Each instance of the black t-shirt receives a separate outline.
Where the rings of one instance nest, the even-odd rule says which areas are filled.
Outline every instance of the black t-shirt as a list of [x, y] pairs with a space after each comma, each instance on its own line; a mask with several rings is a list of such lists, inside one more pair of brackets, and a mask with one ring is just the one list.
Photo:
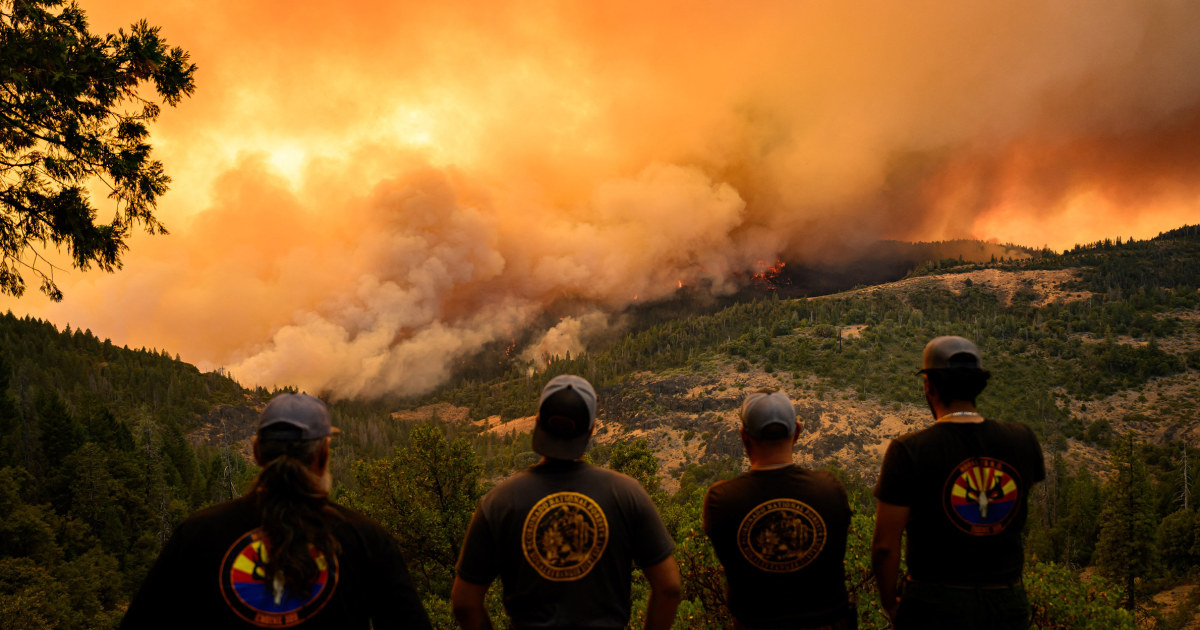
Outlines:
[[333, 503], [334, 533], [342, 552], [332, 559], [313, 551], [321, 573], [309, 596], [301, 598], [285, 593], [277, 600], [272, 587], [264, 582], [259, 571], [263, 548], [254, 496], [247, 496], [200, 511], [180, 524], [162, 551], [124, 617], [120, 629], [163, 628], [258, 628], [399, 629], [431, 627], [396, 543], [387, 531], [366, 516]]
[[630, 616], [630, 584], [633, 565], [646, 569], [670, 557], [675, 547], [646, 491], [631, 477], [576, 461], [548, 460], [510, 477], [486, 494], [475, 511], [456, 569], [461, 580], [480, 585], [490, 584], [498, 575], [502, 579], [505, 608], [516, 628], [624, 628]]
[[831, 473], [794, 466], [750, 471], [730, 480], [712, 485], [704, 497], [704, 527], [726, 572], [730, 611], [741, 624], [753, 627], [789, 627], [826, 625], [845, 617], [848, 599], [844, 583], [844, 557], [851, 514], [845, 489]]
[[936, 583], [959, 584], [1005, 583], [1018, 579], [1023, 569], [1023, 555], [1021, 535], [1027, 516], [1027, 500], [1031, 486], [1046, 476], [1041, 448], [1033, 432], [1023, 424], [985, 420], [980, 423], [939, 422], [930, 427], [895, 438], [886, 451], [874, 494], [882, 502], [911, 508], [907, 528], [907, 560], [909, 572], [915, 579]]

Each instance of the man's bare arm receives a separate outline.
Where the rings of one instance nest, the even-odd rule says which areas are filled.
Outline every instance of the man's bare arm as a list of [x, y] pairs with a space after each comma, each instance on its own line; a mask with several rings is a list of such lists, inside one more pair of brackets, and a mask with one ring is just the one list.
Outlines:
[[451, 597], [452, 611], [456, 621], [463, 630], [492, 630], [493, 626], [488, 615], [484, 601], [489, 586], [473, 584], [456, 577], [453, 583]]
[[872, 545], [872, 566], [882, 606], [889, 618], [894, 618], [898, 604], [896, 589], [899, 572], [901, 545], [901, 537], [909, 518], [910, 508], [906, 506], [899, 506], [877, 501], [876, 521]]
[[664, 560], [643, 570], [651, 589], [644, 626], [644, 630], [670, 630], [679, 604], [682, 598], [682, 588], [680, 572], [672, 555]]

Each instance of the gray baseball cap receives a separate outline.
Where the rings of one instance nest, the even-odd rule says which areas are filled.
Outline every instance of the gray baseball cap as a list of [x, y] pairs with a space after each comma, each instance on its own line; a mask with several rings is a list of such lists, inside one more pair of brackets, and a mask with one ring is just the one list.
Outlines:
[[763, 439], [764, 432], [770, 425], [779, 425], [786, 430], [786, 434], [779, 437], [789, 437], [795, 434], [797, 427], [797, 417], [794, 406], [785, 393], [778, 391], [764, 390], [752, 393], [746, 397], [741, 407], [740, 414], [743, 428], [752, 437], [756, 439]]
[[581, 458], [588, 446], [594, 425], [596, 412], [596, 393], [588, 381], [576, 375], [559, 375], [550, 380], [542, 390], [536, 422], [532, 438], [532, 447], [535, 452], [552, 459], [571, 460]]
[[332, 426], [330, 412], [322, 401], [306, 394], [281, 393], [272, 398], [265, 407], [260, 417], [257, 432], [260, 439], [304, 441], [326, 437], [341, 432], [338, 428]]
[[924, 348], [922, 362], [922, 370], [941, 369], [982, 369], [981, 353], [976, 345], [963, 337], [955, 336], [940, 336], [930, 341]]

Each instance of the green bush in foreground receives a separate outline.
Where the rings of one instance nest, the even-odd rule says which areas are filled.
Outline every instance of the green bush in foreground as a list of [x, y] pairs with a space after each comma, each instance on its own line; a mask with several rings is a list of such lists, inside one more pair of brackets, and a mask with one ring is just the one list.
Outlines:
[[1085, 580], [1076, 573], [1065, 567], [1054, 563], [1034, 563], [1027, 564], [1024, 574], [1024, 581], [1033, 612], [1032, 627], [1039, 629], [1097, 629], [1112, 630], [1137, 628], [1132, 612], [1120, 608], [1120, 602], [1123, 597], [1121, 587], [1097, 575]]

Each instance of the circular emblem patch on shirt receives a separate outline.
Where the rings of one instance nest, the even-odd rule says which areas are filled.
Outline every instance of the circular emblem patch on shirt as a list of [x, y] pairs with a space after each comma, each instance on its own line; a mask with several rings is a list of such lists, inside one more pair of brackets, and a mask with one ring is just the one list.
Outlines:
[[319, 570], [317, 579], [306, 596], [298, 597], [266, 581], [265, 567], [268, 557], [260, 529], [255, 529], [239, 538], [228, 550], [222, 563], [219, 578], [222, 593], [227, 604], [239, 616], [255, 626], [287, 628], [300, 624], [312, 617], [327, 603], [337, 585], [338, 567], [335, 557], [330, 563], [320, 551], [310, 547], [310, 553]]
[[1019, 476], [1013, 467], [998, 459], [982, 457], [966, 459], [954, 470], [947, 480], [944, 494], [944, 507], [950, 521], [966, 533], [977, 536], [995, 535], [1004, 531], [1017, 513], [1020, 485]]
[[603, 553], [609, 536], [609, 527], [604, 513], [595, 501], [583, 494], [572, 492], [561, 492], [546, 496], [535, 504], [526, 517], [522, 533], [522, 546], [525, 557], [532, 567], [544, 578], [555, 581], [577, 580], [587, 575]]
[[826, 526], [822, 518], [812, 507], [798, 500], [787, 498], [780, 498], [767, 501], [757, 506], [744, 517], [738, 529], [738, 548], [749, 563], [764, 571], [781, 573], [796, 571], [806, 566], [816, 558], [825, 546], [827, 535]]

